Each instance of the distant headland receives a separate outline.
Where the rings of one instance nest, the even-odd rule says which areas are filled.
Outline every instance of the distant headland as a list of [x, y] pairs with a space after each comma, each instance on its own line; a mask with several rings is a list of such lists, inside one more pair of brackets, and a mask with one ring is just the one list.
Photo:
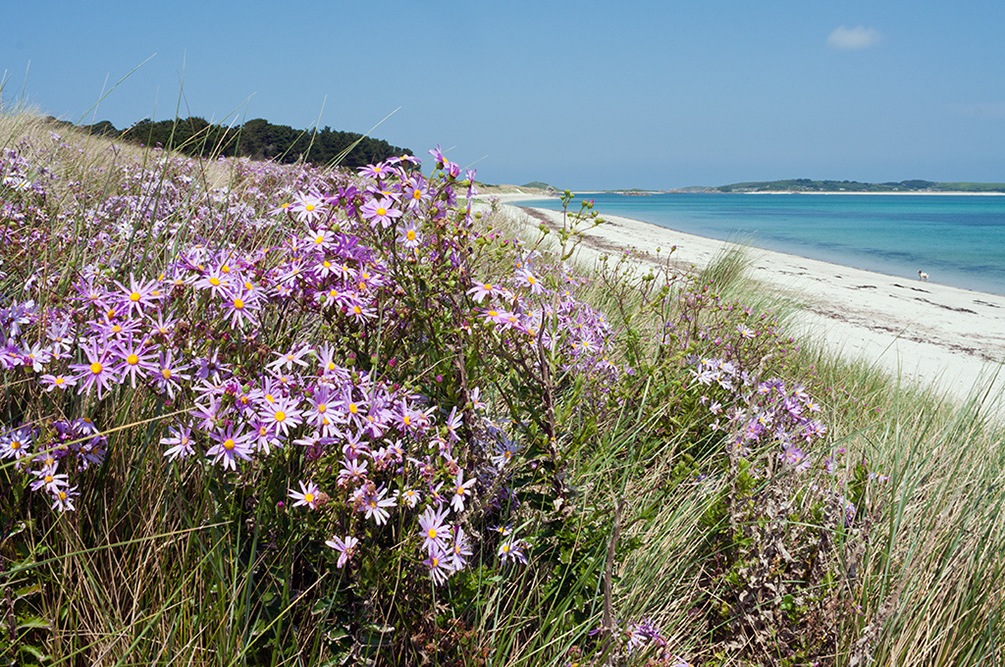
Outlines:
[[1005, 193], [1005, 183], [949, 182], [936, 182], [924, 180], [906, 180], [898, 182], [871, 183], [845, 180], [814, 180], [802, 178], [756, 182], [744, 182], [712, 187], [698, 186], [669, 190], [669, 192], [711, 192], [734, 193], [971, 193]]

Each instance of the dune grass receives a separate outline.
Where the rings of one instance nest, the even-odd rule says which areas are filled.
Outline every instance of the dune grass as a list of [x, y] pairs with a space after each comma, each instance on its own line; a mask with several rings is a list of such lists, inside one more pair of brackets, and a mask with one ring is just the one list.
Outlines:
[[[385, 226], [361, 211], [382, 196], [372, 175], [214, 159], [194, 160], [70, 133], [57, 137], [36, 113], [0, 114], [0, 146], [4, 151], [2, 288], [5, 335], [0, 473], [0, 582], [4, 622], [0, 650], [4, 659], [45, 664], [441, 664], [978, 665], [1001, 661], [1005, 433], [978, 395], [964, 406], [784, 334], [793, 306], [745, 278], [745, 254], [731, 251], [697, 274], [628, 270], [629, 257], [594, 269], [568, 269], [560, 261], [576, 238], [570, 226], [554, 246], [495, 211], [478, 216], [467, 209], [458, 167], [437, 154], [428, 177], [394, 164], [381, 189], [420, 183], [434, 204]], [[157, 312], [176, 323], [168, 337], [148, 336], [205, 374], [167, 398], [162, 385], [121, 376], [106, 392], [48, 389], [40, 377], [83, 363], [98, 326], [155, 321], [152, 309], [102, 319], [77, 289], [86, 277], [112, 306], [115, 279], [129, 287], [131, 275], [169, 290]], [[367, 432], [362, 422], [319, 440], [306, 424], [226, 467], [226, 452], [205, 456], [218, 431], [250, 419], [235, 406], [262, 383], [267, 366], [312, 391], [284, 390], [283, 398], [303, 412], [325, 383], [343, 382], [347, 404], [388, 396], [384, 427]], [[354, 234], [353, 286], [380, 275], [371, 297], [352, 292], [361, 311], [327, 310], [315, 292], [323, 277], [297, 278], [312, 239], [335, 230]], [[226, 264], [268, 291], [253, 323], [221, 312], [228, 295], [195, 286]], [[445, 526], [468, 535], [468, 554], [456, 568], [437, 570], [447, 553], [423, 543], [427, 513], [456, 503]], [[73, 510], [63, 511], [49, 488], [32, 489], [46, 457], [58, 457]], [[165, 457], [171, 430], [190, 420], [196, 454]], [[382, 488], [400, 494], [383, 524], [363, 512]], [[325, 349], [343, 377], [301, 371], [293, 357], [320, 364]], [[317, 482], [317, 506], [293, 506], [297, 487]], [[17, 433], [30, 433], [32, 459], [11, 453]], [[207, 401], [223, 410], [212, 424], [194, 425]], [[361, 480], [338, 472], [352, 460], [370, 464]], [[63, 353], [50, 327], [58, 320], [72, 333]], [[354, 537], [361, 543], [343, 555], [324, 541]], [[367, 444], [354, 460], [343, 451], [357, 437]], [[332, 213], [320, 224], [309, 215], [311, 204]], [[408, 489], [422, 491], [420, 505], [406, 506]]]

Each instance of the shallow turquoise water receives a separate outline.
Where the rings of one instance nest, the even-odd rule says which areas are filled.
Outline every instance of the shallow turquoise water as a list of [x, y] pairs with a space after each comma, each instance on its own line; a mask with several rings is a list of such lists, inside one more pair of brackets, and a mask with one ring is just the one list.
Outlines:
[[[627, 196], [615, 194], [578, 195], [575, 202], [585, 198], [594, 199], [598, 213], [622, 216], [705, 237], [746, 242], [755, 246], [915, 280], [919, 269], [930, 274], [932, 282], [1005, 295], [1005, 196], [903, 195], [821, 195], [676, 193], [647, 196]], [[518, 201], [521, 206], [561, 210], [559, 200]]]

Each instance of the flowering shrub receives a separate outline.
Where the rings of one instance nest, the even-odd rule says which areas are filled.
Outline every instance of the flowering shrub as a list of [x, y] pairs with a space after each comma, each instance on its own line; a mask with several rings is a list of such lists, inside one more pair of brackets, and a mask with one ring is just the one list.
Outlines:
[[[527, 564], [534, 546], [535, 512], [567, 494], [556, 408], [559, 395], [573, 392], [593, 407], [620, 371], [607, 357], [611, 332], [602, 316], [570, 293], [576, 279], [534, 251], [475, 230], [473, 171], [461, 183], [459, 168], [434, 149], [435, 173], [424, 177], [410, 155], [349, 173], [219, 160], [239, 189], [206, 189], [193, 162], [160, 154], [153, 169], [121, 160], [117, 192], [96, 193], [77, 181], [57, 193], [43, 169], [33, 171], [26, 144], [3, 153], [5, 257], [17, 259], [4, 283], [0, 324], [7, 340], [0, 357], [9, 388], [0, 446], [12, 497], [63, 512], [79, 511], [115, 436], [151, 422], [165, 460], [188, 476], [194, 470], [228, 494], [251, 494], [267, 507], [249, 517], [267, 530], [293, 531], [331, 548], [326, 561], [350, 581], [329, 607], [332, 617], [398, 587], [385, 573], [396, 570], [412, 581], [419, 600], [474, 565], [504, 571]], [[44, 249], [58, 243], [77, 250], [79, 263], [57, 263]], [[48, 153], [57, 168], [66, 146], [55, 136]], [[466, 188], [467, 206], [457, 209], [456, 188]], [[481, 275], [490, 264], [503, 272]], [[62, 207], [45, 208], [61, 196]], [[118, 446], [136, 446], [119, 436]]]
[[[767, 647], [763, 627], [779, 629], [791, 655], [810, 656], [834, 649], [835, 599], [845, 602], [834, 572], [870, 523], [863, 499], [869, 471], [847, 465], [830, 445], [811, 381], [793, 379], [787, 360], [792, 345], [773, 318], [722, 298], [715, 280], [683, 274], [643, 277], [638, 315], [627, 304], [633, 297], [607, 272], [592, 283], [565, 266], [580, 225], [598, 222], [588, 203], [560, 230], [557, 256], [541, 242], [507, 238], [473, 210], [474, 178], [435, 149], [428, 174], [411, 155], [351, 172], [223, 159], [204, 165], [154, 150], [138, 161], [113, 146], [87, 171], [75, 146], [54, 135], [5, 149], [1, 156], [0, 364], [6, 385], [0, 412], [0, 467], [4, 525], [20, 522], [19, 542], [0, 541], [0, 556], [27, 563], [47, 535], [80, 533], [84, 550], [111, 549], [96, 527], [107, 513], [128, 531], [145, 523], [144, 509], [129, 506], [136, 489], [161, 483], [179, 520], [169, 523], [168, 536], [194, 531], [198, 565], [193, 607], [217, 606], [221, 618], [235, 615], [222, 572], [241, 571], [247, 628], [233, 630], [237, 649], [266, 662], [314, 646], [314, 655], [391, 664], [488, 660], [496, 645], [518, 646], [533, 635], [581, 637], [580, 657], [687, 663], [653, 619], [618, 622], [616, 563], [628, 563], [642, 539], [629, 531], [619, 540], [624, 494], [613, 511], [597, 502], [610, 489], [649, 486], [647, 475], [671, 459], [668, 487], [704, 499], [701, 584], [693, 603], [716, 647]], [[575, 464], [629, 439], [633, 458], [577, 479]], [[576, 295], [590, 288], [607, 295], [614, 320]], [[806, 618], [832, 629], [796, 639]], [[486, 617], [512, 618], [492, 629]], [[544, 618], [534, 606], [559, 610]]]

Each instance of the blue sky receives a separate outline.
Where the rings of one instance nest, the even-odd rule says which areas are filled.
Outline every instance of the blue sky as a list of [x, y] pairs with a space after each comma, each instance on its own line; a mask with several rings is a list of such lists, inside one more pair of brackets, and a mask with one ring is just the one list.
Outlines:
[[[387, 0], [379, 3], [292, 0], [286, 3], [189, 1], [2, 0], [4, 29], [0, 33], [0, 72], [7, 71], [2, 100], [7, 106], [23, 98], [42, 111], [71, 121], [108, 119], [120, 128], [146, 116], [196, 115], [218, 121], [259, 117], [300, 128], [316, 124], [363, 133], [397, 109], [372, 135], [421, 154], [439, 143], [459, 164], [478, 168], [478, 179], [495, 184], [543, 180], [563, 189], [660, 188], [796, 177], [882, 181], [914, 178], [1005, 182], [1005, 3], [989, 0], [966, 2], [751, 2], [747, 0], [578, 2], [521, 1], [459, 3]], [[143, 63], [91, 111], [108, 88]]]

